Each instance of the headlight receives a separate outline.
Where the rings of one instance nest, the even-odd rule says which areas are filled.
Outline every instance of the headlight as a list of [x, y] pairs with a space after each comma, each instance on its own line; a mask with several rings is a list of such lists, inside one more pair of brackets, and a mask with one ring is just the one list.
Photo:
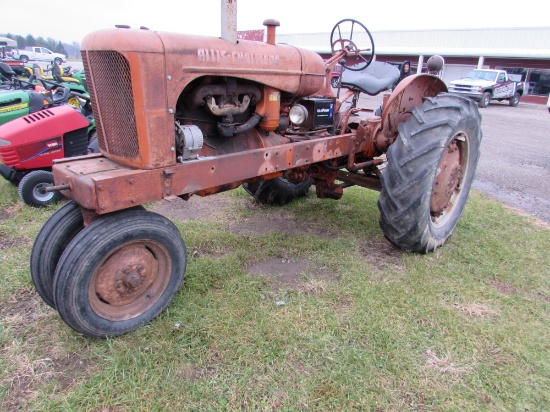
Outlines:
[[308, 117], [308, 113], [306, 108], [304, 106], [300, 105], [295, 105], [293, 106], [292, 106], [289, 112], [289, 116], [291, 121], [294, 125], [302, 125], [306, 121]]

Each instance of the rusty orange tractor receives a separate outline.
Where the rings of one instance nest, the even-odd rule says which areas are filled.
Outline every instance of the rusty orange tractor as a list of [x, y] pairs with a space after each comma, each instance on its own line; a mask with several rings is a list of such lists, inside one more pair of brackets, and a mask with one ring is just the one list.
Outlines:
[[[91, 337], [110, 337], [131, 331], [159, 314], [169, 304], [183, 281], [186, 265], [186, 249], [180, 232], [168, 219], [144, 209], [141, 204], [175, 197], [206, 196], [243, 186], [258, 202], [283, 204], [304, 194], [313, 183], [319, 198], [340, 199], [346, 187], [357, 185], [379, 191], [380, 225], [387, 239], [405, 251], [430, 252], [443, 244], [451, 234], [467, 201], [479, 156], [481, 120], [474, 102], [446, 93], [446, 86], [438, 77], [420, 74], [408, 77], [387, 96], [379, 113], [357, 107], [360, 93], [375, 95], [391, 87], [400, 73], [391, 65], [375, 61], [374, 41], [366, 27], [354, 20], [341, 20], [331, 32], [332, 57], [326, 61], [312, 51], [275, 43], [276, 20], [266, 20], [267, 39], [265, 43], [121, 28], [103, 30], [87, 35], [81, 46], [96, 122], [100, 154], [57, 161], [53, 168], [55, 187], [71, 200], [53, 214], [36, 237], [31, 256], [31, 276], [39, 294], [75, 330]], [[345, 68], [336, 91], [331, 86], [331, 74], [337, 63]]]

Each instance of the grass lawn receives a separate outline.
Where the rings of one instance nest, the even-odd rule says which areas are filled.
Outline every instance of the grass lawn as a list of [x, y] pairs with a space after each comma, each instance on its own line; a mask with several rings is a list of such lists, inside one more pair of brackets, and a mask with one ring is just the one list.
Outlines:
[[455, 233], [444, 247], [429, 255], [403, 254], [388, 244], [378, 225], [377, 193], [358, 188], [347, 189], [341, 201], [319, 200], [313, 194], [284, 208], [256, 205], [242, 189], [190, 202], [158, 203], [146, 206], [171, 217], [181, 231], [189, 252], [185, 283], [166, 311], [152, 322], [124, 336], [108, 340], [88, 339], [74, 332], [36, 295], [29, 276], [29, 255], [35, 235], [56, 207], [37, 211], [18, 202], [16, 188], [4, 181], [0, 182], [0, 370], [0, 411], [182, 411], [255, 410], [468, 411], [550, 411], [550, 230], [528, 217], [520, 216], [479, 193], [473, 193]]

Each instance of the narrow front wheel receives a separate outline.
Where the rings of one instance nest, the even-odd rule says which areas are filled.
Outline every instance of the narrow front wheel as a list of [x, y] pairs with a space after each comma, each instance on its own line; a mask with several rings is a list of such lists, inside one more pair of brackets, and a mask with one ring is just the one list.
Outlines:
[[143, 210], [129, 210], [99, 218], [79, 233], [67, 247], [57, 266], [54, 278], [54, 291], [55, 303], [62, 318], [73, 329], [87, 336], [103, 338], [120, 335], [133, 330], [157, 316], [166, 308], [177, 292], [183, 280], [186, 267], [186, 248], [180, 233], [172, 222], [160, 215]]
[[31, 252], [30, 265], [31, 278], [37, 292], [44, 301], [51, 307], [55, 308], [53, 293], [53, 279], [57, 264], [62, 254], [68, 245], [72, 240], [84, 227], [82, 214], [78, 205], [72, 201], [69, 201], [54, 213], [43, 225], [34, 242], [33, 247]]

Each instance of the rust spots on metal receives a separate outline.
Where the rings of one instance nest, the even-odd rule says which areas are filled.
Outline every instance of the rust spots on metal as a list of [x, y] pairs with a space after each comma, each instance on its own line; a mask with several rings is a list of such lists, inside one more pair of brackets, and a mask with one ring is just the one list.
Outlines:
[[387, 103], [384, 108], [382, 115], [382, 128], [385, 139], [377, 140], [377, 144], [380, 148], [389, 146], [396, 138], [398, 134], [398, 124], [407, 120], [411, 116], [413, 107], [421, 105], [426, 97], [433, 97], [448, 90], [445, 84], [439, 77], [425, 74], [418, 74], [407, 77], [399, 83], [389, 98]]
[[463, 165], [464, 157], [461, 153], [461, 140], [455, 138], [448, 144], [438, 167], [433, 186], [430, 204], [430, 209], [432, 217], [434, 221], [441, 216], [447, 211], [452, 209], [454, 197], [459, 193], [464, 172]]
[[203, 194], [216, 193], [227, 188], [236, 187], [240, 182], [257, 177], [280, 177], [285, 170], [299, 168], [303, 170], [315, 163], [347, 155], [355, 143], [356, 131], [350, 134], [333, 136], [311, 141], [289, 143], [282, 145], [249, 150], [212, 157], [205, 157], [168, 167], [152, 170], [136, 169], [118, 164], [105, 158], [82, 159], [73, 163], [67, 168], [65, 163], [53, 167], [55, 183], [70, 184], [72, 190], [62, 192], [68, 197], [76, 201], [82, 208], [103, 214], [162, 199], [171, 196], [179, 196], [199, 193]]
[[112, 321], [119, 321], [134, 318], [152, 307], [166, 288], [169, 282], [171, 271], [171, 260], [164, 246], [152, 240], [130, 242], [113, 251], [95, 270], [88, 289], [89, 301], [94, 312], [99, 316]]

